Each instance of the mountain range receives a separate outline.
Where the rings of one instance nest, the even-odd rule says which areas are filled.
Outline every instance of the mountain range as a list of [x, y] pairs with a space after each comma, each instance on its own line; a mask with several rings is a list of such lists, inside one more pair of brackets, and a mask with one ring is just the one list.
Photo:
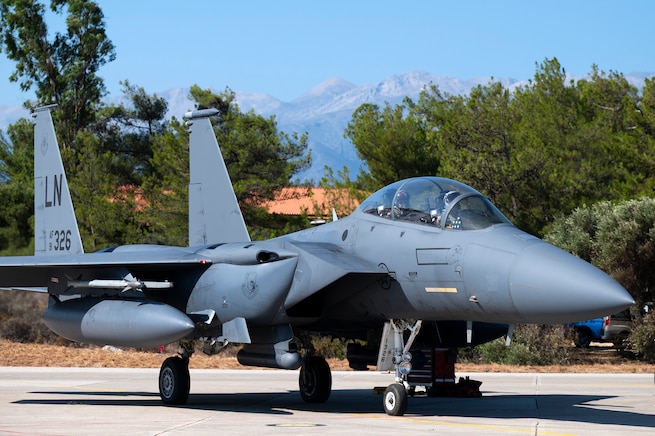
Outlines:
[[[251, 110], [263, 116], [275, 115], [279, 130], [288, 133], [308, 133], [308, 143], [312, 153], [312, 165], [310, 169], [296, 176], [300, 180], [312, 180], [317, 183], [324, 174], [324, 166], [329, 166], [336, 172], [347, 166], [352, 177], [356, 176], [363, 164], [350, 140], [343, 137], [344, 130], [351, 120], [353, 112], [362, 104], [367, 103], [377, 104], [383, 106], [386, 102], [392, 105], [398, 104], [407, 96], [416, 99], [423, 88], [431, 83], [437, 85], [441, 91], [451, 94], [466, 94], [475, 86], [488, 83], [492, 78], [486, 77], [464, 80], [456, 78], [432, 75], [426, 72], [416, 71], [403, 74], [391, 76], [376, 84], [357, 85], [336, 77], [326, 80], [290, 102], [285, 102], [269, 95], [239, 91], [235, 92], [238, 105], [243, 112]], [[186, 111], [192, 108], [192, 102], [187, 99], [188, 88], [175, 88], [158, 94], [169, 102], [169, 115], [179, 117]], [[512, 87], [526, 82], [510, 79], [501, 80], [505, 86]]]
[[[364, 164], [358, 157], [353, 144], [342, 135], [355, 109], [365, 102], [382, 106], [386, 103], [392, 105], [399, 104], [406, 96], [416, 99], [423, 88], [431, 84], [437, 85], [442, 92], [454, 95], [466, 94], [477, 85], [485, 85], [492, 81], [492, 77], [483, 77], [464, 80], [456, 78], [433, 75], [427, 72], [416, 71], [403, 74], [393, 75], [376, 84], [356, 85], [339, 78], [331, 78], [319, 84], [291, 102], [285, 102], [269, 95], [239, 91], [235, 91], [237, 103], [242, 111], [252, 111], [266, 117], [275, 115], [279, 130], [288, 133], [308, 133], [308, 143], [312, 153], [312, 167], [295, 177], [299, 180], [311, 180], [318, 182], [324, 174], [324, 166], [329, 166], [336, 172], [345, 166], [349, 168], [351, 176], [355, 177]], [[184, 113], [193, 108], [193, 102], [187, 98], [189, 88], [174, 88], [156, 93], [157, 96], [165, 98], [168, 103], [168, 116], [180, 119]], [[7, 126], [21, 117], [28, 117], [28, 111], [19, 106], [0, 106], [0, 129], [5, 130]], [[526, 84], [525, 80], [493, 78], [511, 89]], [[643, 85], [644, 74], [635, 74], [625, 77], [638, 88]], [[217, 88], [215, 92], [224, 91]]]

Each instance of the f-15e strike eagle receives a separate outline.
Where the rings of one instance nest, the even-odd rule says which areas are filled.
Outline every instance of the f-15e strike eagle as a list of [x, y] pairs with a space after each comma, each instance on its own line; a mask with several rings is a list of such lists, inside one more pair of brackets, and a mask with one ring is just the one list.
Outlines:
[[513, 323], [560, 323], [593, 318], [622, 310], [634, 301], [618, 283], [595, 267], [515, 227], [486, 197], [463, 183], [439, 177], [419, 177], [398, 181], [372, 194], [350, 216], [316, 227], [266, 241], [251, 241], [210, 121], [214, 108], [186, 113], [190, 139], [189, 247], [125, 244], [85, 255], [48, 106], [34, 110], [35, 202], [35, 256], [0, 257], [0, 288], [47, 290], [50, 304], [43, 317], [50, 329], [67, 339], [87, 343], [134, 347], [152, 347], [179, 341], [181, 355], [165, 359], [159, 374], [160, 397], [165, 404], [185, 404], [190, 392], [189, 359], [199, 341], [207, 353], [219, 352], [227, 343], [243, 344], [237, 359], [244, 365], [300, 370], [299, 391], [306, 402], [325, 402], [331, 391], [331, 371], [325, 359], [313, 352], [307, 332], [368, 341], [366, 347], [350, 347], [348, 357], [353, 367], [378, 364], [378, 368], [395, 370], [395, 381], [383, 393], [384, 410], [391, 415], [403, 415], [408, 401], [408, 376], [412, 370], [412, 345], [453, 348], [480, 343], [511, 333]]

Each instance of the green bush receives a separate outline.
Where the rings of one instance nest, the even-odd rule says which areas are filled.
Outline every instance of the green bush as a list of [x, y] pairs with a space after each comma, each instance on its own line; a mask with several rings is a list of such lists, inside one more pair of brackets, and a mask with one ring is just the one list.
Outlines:
[[473, 348], [463, 349], [459, 356], [459, 362], [495, 363], [513, 365], [542, 365], [567, 364], [570, 358], [569, 351], [570, 347], [565, 337], [563, 326], [555, 325], [544, 325], [522, 324], [515, 327], [514, 333], [510, 346], [505, 346], [505, 338], [500, 338]]
[[312, 344], [315, 354], [328, 358], [344, 359], [346, 356], [346, 352], [347, 342], [339, 338], [335, 338], [331, 336], [316, 335], [311, 336]]
[[628, 340], [630, 345], [630, 349], [635, 353], [637, 357], [650, 363], [655, 363], [655, 315], [648, 315], [635, 323], [634, 327]]

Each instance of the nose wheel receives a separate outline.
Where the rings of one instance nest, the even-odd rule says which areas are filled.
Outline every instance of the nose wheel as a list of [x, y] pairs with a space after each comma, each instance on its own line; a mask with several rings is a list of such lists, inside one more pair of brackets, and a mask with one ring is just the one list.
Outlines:
[[386, 413], [392, 416], [403, 416], [407, 408], [408, 398], [407, 392], [404, 385], [400, 383], [393, 383], [386, 388], [383, 397], [383, 406]]

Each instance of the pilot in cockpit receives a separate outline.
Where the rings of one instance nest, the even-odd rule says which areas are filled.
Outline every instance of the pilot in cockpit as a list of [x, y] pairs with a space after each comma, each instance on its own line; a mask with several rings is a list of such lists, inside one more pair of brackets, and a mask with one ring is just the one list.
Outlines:
[[403, 190], [399, 190], [396, 196], [394, 206], [394, 216], [399, 217], [405, 215], [409, 212], [410, 197], [409, 193]]

